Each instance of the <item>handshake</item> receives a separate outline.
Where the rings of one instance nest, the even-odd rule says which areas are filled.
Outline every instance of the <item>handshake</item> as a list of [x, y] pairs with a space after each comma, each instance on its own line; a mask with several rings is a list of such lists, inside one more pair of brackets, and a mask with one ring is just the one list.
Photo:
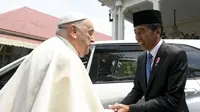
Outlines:
[[114, 105], [109, 105], [109, 109], [105, 109], [105, 111], [103, 112], [129, 112], [129, 105], [127, 105], [115, 103]]

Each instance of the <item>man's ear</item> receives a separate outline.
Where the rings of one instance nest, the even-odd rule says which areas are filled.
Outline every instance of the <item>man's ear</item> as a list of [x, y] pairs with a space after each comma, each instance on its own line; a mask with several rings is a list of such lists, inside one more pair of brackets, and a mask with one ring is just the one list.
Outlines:
[[72, 37], [73, 38], [75, 38], [73, 39], [77, 38], [77, 33], [76, 26], [73, 24], [71, 24], [70, 27], [71, 30], [69, 31], [72, 33], [70, 33]]
[[158, 28], [156, 31], [157, 36], [160, 36], [161, 34], [161, 28]]

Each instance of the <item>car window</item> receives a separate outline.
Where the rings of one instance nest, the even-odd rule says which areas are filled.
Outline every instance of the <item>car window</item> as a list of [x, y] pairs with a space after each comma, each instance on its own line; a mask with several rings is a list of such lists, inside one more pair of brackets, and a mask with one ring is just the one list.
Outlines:
[[137, 60], [136, 59], [128, 58], [123, 58], [116, 61], [113, 61], [112, 70], [114, 75], [116, 76], [123, 79], [124, 78], [126, 78], [128, 80], [132, 80], [133, 75], [135, 75], [136, 71], [136, 66], [137, 62], [136, 62]]
[[[122, 82], [133, 81], [134, 77], [135, 77], [136, 65], [137, 58], [142, 52], [143, 51], [139, 48], [141, 47], [131, 45], [123, 46], [105, 46], [107, 45], [98, 47], [96, 47], [89, 74], [91, 79], [93, 83], [103, 83]], [[137, 47], [137, 51], [136, 49]]]
[[200, 49], [198, 49], [194, 47], [186, 45], [178, 44], [176, 44], [176, 45], [186, 51], [187, 56], [188, 60], [188, 64], [189, 72], [190, 77], [200, 77], [200, 57], [199, 59], [200, 53]]
[[10, 70], [4, 74], [0, 76], [0, 89], [4, 88], [3, 87], [14, 74], [19, 66], [16, 67]]

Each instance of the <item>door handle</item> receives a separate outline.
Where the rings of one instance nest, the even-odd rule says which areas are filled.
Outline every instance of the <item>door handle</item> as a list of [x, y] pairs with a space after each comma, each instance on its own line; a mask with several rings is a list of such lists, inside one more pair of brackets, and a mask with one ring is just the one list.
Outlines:
[[185, 93], [191, 93], [196, 94], [198, 92], [197, 89], [193, 88], [185, 88], [184, 92], [185, 90]]

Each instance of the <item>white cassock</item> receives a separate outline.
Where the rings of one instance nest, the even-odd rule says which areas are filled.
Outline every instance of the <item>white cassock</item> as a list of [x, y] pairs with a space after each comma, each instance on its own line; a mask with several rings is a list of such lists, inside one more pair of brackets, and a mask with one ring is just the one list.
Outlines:
[[61, 37], [57, 36], [44, 42], [32, 51], [22, 63], [14, 75], [2, 89], [0, 92], [0, 112], [103, 112], [104, 110], [102, 105], [97, 95], [93, 90], [92, 84], [89, 77], [87, 72], [82, 62], [78, 56], [78, 53], [70, 43]]

